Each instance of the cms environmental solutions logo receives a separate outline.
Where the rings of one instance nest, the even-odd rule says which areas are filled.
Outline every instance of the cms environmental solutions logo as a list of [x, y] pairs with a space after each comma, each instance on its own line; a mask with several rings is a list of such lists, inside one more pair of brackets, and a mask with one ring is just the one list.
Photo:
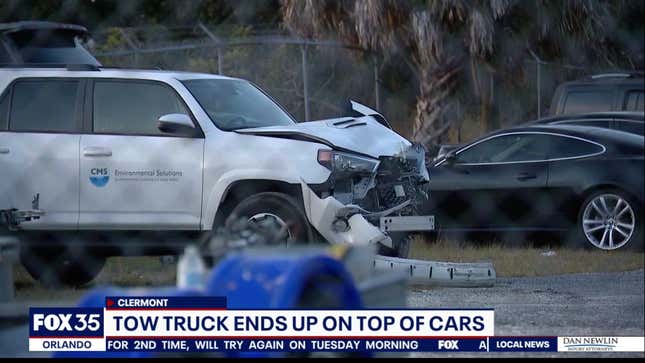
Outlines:
[[558, 351], [561, 352], [643, 352], [644, 350], [645, 337], [558, 337]]
[[89, 179], [92, 185], [100, 188], [106, 186], [108, 183], [110, 178], [108, 168], [91, 168], [90, 171]]

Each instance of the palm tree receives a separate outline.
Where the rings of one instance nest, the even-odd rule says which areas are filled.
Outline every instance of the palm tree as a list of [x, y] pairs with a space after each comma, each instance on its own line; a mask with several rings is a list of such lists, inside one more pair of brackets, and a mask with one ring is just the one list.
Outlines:
[[428, 146], [440, 142], [450, 128], [459, 124], [463, 116], [463, 109], [475, 100], [479, 122], [483, 132], [490, 129], [495, 86], [499, 82], [510, 87], [523, 87], [522, 78], [518, 73], [531, 51], [544, 60], [560, 60], [576, 64], [602, 63], [613, 68], [642, 68], [643, 48], [625, 49], [625, 40], [612, 35], [623, 19], [636, 9], [642, 14], [643, 2], [626, 0], [607, 2], [595, 0], [533, 0], [432, 0], [410, 1], [388, 0], [282, 0], [283, 21], [287, 29], [300, 36], [308, 38], [337, 38], [348, 44], [360, 46], [368, 51], [378, 53], [386, 62], [393, 53], [407, 60], [416, 75], [418, 82], [416, 109], [412, 130], [413, 139]]

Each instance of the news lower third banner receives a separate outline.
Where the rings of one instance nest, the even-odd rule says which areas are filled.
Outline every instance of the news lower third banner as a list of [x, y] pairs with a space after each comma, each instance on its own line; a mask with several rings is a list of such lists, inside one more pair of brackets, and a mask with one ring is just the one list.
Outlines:
[[644, 337], [503, 337], [494, 335], [494, 310], [488, 309], [317, 310], [234, 310], [226, 308], [226, 299], [221, 297], [114, 297], [106, 297], [105, 307], [51, 308], [30, 308], [29, 351], [124, 352], [185, 352], [189, 353], [288, 352], [546, 352], [569, 351], [618, 351], [643, 352]]

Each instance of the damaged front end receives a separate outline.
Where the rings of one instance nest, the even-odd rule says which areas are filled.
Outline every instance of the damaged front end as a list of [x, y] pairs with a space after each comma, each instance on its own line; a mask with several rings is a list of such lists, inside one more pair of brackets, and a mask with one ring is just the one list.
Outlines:
[[401, 148], [401, 152], [391, 156], [382, 156], [377, 159], [331, 150], [319, 150], [318, 161], [332, 172], [326, 183], [311, 186], [303, 185], [303, 196], [305, 203], [305, 210], [312, 225], [328, 240], [333, 243], [369, 244], [376, 243], [393, 248], [390, 232], [428, 231], [434, 229], [434, 218], [430, 216], [418, 216], [419, 209], [428, 199], [428, 189], [429, 177], [425, 163], [425, 150], [421, 145], [415, 144]]
[[[417, 216], [418, 209], [429, 197], [427, 191], [429, 178], [425, 163], [424, 149], [419, 145], [411, 145], [395, 156], [380, 157], [374, 166], [366, 160], [356, 160], [352, 169], [352, 162], [343, 157], [331, 163], [335, 154], [323, 155], [323, 165], [333, 165], [332, 175], [322, 190], [316, 184], [317, 192], [301, 180], [305, 212], [310, 222], [326, 240], [333, 244], [345, 245], [374, 246], [380, 245], [396, 250], [396, 243], [393, 239], [397, 233], [434, 230], [434, 216]], [[495, 285], [496, 270], [491, 262], [471, 263], [456, 263], [402, 258], [374, 255], [369, 264], [374, 272], [399, 274], [407, 276], [410, 282], [421, 285], [464, 287], [487, 287]], [[361, 269], [365, 266], [357, 266], [353, 269]]]

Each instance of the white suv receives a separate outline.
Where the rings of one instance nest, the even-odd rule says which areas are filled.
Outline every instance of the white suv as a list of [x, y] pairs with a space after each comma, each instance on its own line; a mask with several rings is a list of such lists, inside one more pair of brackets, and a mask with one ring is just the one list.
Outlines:
[[[411, 230], [432, 230], [433, 218], [414, 216], [417, 206], [425, 200], [424, 186], [429, 182], [423, 151], [390, 129], [379, 114], [357, 103], [353, 108], [363, 115], [314, 122], [298, 123], [259, 88], [244, 80], [208, 74], [163, 71], [110, 69], [93, 66], [49, 67], [10, 66], [0, 69], [0, 224], [5, 224], [21, 238], [23, 263], [33, 277], [43, 280], [53, 277], [63, 283], [76, 285], [88, 282], [101, 270], [106, 256], [128, 253], [159, 253], [164, 245], [157, 239], [160, 231], [206, 232], [222, 224], [230, 215], [241, 216], [255, 223], [270, 223], [284, 227], [286, 243], [314, 241], [318, 233], [331, 243], [378, 242], [400, 255], [408, 254], [404, 236]], [[124, 238], [136, 232], [136, 239]]]

